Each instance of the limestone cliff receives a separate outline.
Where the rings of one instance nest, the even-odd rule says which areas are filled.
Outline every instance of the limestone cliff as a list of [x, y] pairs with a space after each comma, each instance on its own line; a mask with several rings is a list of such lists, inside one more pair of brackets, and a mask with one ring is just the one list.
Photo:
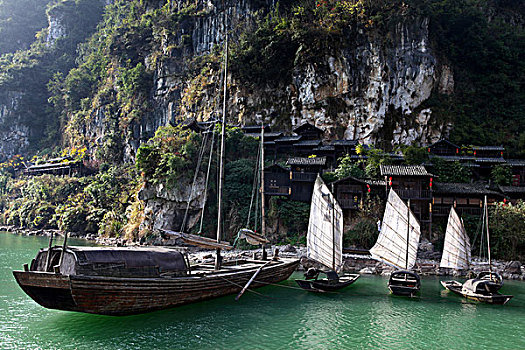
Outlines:
[[[323, 129], [327, 139], [357, 139], [366, 144], [377, 144], [388, 149], [397, 144], [426, 145], [448, 135], [451, 125], [448, 120], [434, 116], [432, 108], [423, 106], [433, 92], [451, 95], [454, 91], [454, 78], [452, 69], [437, 58], [429, 38], [429, 20], [425, 17], [399, 19], [399, 23], [387, 33], [362, 28], [350, 31], [342, 37], [343, 43], [322, 49], [313, 59], [301, 59], [303, 47], [299, 46], [294, 54], [295, 59], [288, 79], [274, 83], [248, 84], [233, 73], [228, 76], [229, 89], [228, 116], [230, 122], [236, 124], [253, 124], [262, 120], [290, 132], [294, 126], [308, 121]], [[202, 119], [220, 115], [220, 61], [210, 64], [207, 73], [189, 73], [187, 61], [221, 51], [224, 39], [225, 17], [229, 28], [234, 28], [230, 44], [234, 46], [244, 31], [253, 31], [259, 21], [272, 11], [272, 1], [242, 0], [226, 7], [226, 17], [220, 1], [198, 1], [193, 15], [186, 17], [170, 32], [163, 28], [154, 29], [152, 44], [144, 55], [143, 62], [152, 73], [152, 87], [148, 100], [151, 106], [136, 122], [129, 126], [125, 134], [124, 160], [131, 161], [140, 143], [150, 138], [159, 126], [178, 122], [192, 116]], [[108, 106], [103, 105], [91, 112], [93, 117], [87, 128], [88, 139], [96, 145], [102, 144], [106, 134]], [[110, 114], [114, 115], [123, 112], [112, 110]]]

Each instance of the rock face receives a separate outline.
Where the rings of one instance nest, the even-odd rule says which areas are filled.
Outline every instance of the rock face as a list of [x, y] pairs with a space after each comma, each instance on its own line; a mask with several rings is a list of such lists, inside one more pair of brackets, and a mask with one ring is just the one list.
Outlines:
[[146, 183], [139, 193], [139, 199], [145, 201], [145, 218], [141, 226], [141, 230], [147, 230], [151, 232], [161, 229], [165, 229], [177, 231], [181, 231], [182, 226], [189, 198], [191, 198], [187, 216], [183, 232], [187, 232], [197, 224], [200, 218], [201, 211], [204, 206], [205, 194], [203, 190], [205, 178], [202, 177], [197, 179], [195, 188], [192, 192], [191, 182], [183, 180], [179, 181], [173, 188], [169, 188], [162, 184], [155, 185]]
[[[321, 52], [315, 60], [296, 60], [290, 80], [275, 86], [260, 85], [247, 87], [233, 76], [229, 75], [228, 115], [232, 123], [251, 124], [262, 121], [284, 127], [289, 131], [295, 126], [307, 121], [325, 130], [325, 138], [330, 139], [338, 138], [357, 139], [366, 144], [377, 144], [387, 148], [397, 144], [426, 145], [448, 135], [451, 125], [434, 117], [431, 108], [424, 108], [424, 103], [435, 90], [447, 95], [453, 93], [454, 79], [451, 68], [445, 65], [440, 65], [430, 46], [428, 28], [428, 19], [420, 18], [409, 22], [399, 24], [389, 34], [391, 41], [387, 42], [377, 33], [360, 31], [356, 36], [347, 36], [347, 45], [336, 47], [326, 53]], [[192, 116], [203, 119], [220, 114], [219, 91], [220, 71], [210, 72], [204, 81], [187, 80], [182, 74], [179, 56], [169, 57], [156, 67], [153, 96], [155, 107], [155, 117], [143, 119], [140, 129], [149, 133], [157, 126]], [[180, 32], [191, 33], [192, 43], [187, 49], [191, 55], [203, 55], [223, 40], [221, 33], [224, 25], [220, 15], [220, 6], [213, 2], [208, 2], [203, 11], [209, 13], [192, 23], [185, 23]], [[253, 23], [252, 15], [257, 8], [254, 1], [244, 0], [228, 11], [233, 22], [243, 22], [248, 29]], [[197, 84], [205, 85], [204, 89], [199, 90], [195, 103], [188, 105], [187, 98]], [[176, 42], [178, 38], [166, 38], [166, 47]], [[296, 59], [302, 54], [298, 49]]]
[[61, 14], [48, 13], [48, 24], [46, 40], [46, 46], [49, 47], [54, 45], [57, 40], [66, 36], [67, 34], [66, 27], [63, 23], [63, 15]]
[[[348, 30], [343, 44], [321, 50], [314, 58], [302, 59], [302, 49], [298, 48], [289, 79], [272, 86], [247, 84], [230, 74], [228, 78], [229, 85], [228, 114], [231, 123], [251, 124], [262, 121], [290, 130], [295, 126], [308, 121], [323, 129], [327, 139], [357, 139], [366, 144], [374, 144], [388, 148], [397, 144], [425, 145], [448, 135], [451, 125], [446, 121], [436, 119], [431, 108], [425, 107], [425, 103], [434, 91], [450, 95], [454, 90], [454, 77], [450, 67], [439, 62], [430, 45], [428, 18], [403, 19], [386, 33], [370, 30]], [[227, 17], [229, 28], [235, 28], [231, 41], [237, 41], [240, 33], [254, 28], [256, 20], [273, 9], [275, 2], [271, 0], [240, 0], [224, 9], [221, 0], [199, 0], [195, 2], [197, 14], [176, 23], [178, 29], [156, 33], [157, 38], [151, 52], [144, 52], [144, 64], [153, 74], [152, 88], [147, 104], [152, 107], [129, 126], [120, 141], [124, 144], [122, 160], [132, 161], [139, 145], [151, 137], [158, 127], [193, 116], [203, 119], [220, 114], [220, 69], [212, 67], [206, 76], [188, 76], [186, 62], [195, 57], [207, 54], [223, 43]], [[120, 112], [103, 106], [94, 109], [85, 128], [81, 131], [96, 149], [112, 130], [106, 122]], [[61, 14], [57, 11], [48, 16], [49, 23], [46, 44], [51, 45], [68, 33]], [[5, 146], [16, 153], [20, 148], [20, 142]], [[155, 9], [162, 2], [148, 1], [148, 8]], [[185, 4], [171, 1], [170, 6], [175, 10]], [[111, 0], [100, 0], [105, 4], [112, 4]], [[12, 112], [6, 101], [5, 107]], [[160, 52], [163, 59], [157, 59]]]
[[29, 143], [29, 128], [20, 122], [20, 116], [18, 113], [20, 101], [23, 96], [23, 92], [13, 91], [0, 92], [0, 126], [3, 126], [0, 129], [0, 160], [10, 157], [25, 150]]

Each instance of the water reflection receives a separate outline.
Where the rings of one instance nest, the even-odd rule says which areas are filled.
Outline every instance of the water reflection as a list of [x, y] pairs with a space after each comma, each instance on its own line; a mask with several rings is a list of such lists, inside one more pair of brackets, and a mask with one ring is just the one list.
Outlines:
[[[20, 267], [34, 257], [39, 248], [46, 245], [47, 239], [36, 237], [21, 237], [0, 233], [0, 349], [138, 349], [143, 348], [196, 349], [361, 349], [378, 348], [382, 349], [505, 348], [525, 348], [525, 341], [522, 336], [525, 325], [525, 282], [505, 282], [505, 293], [514, 294], [515, 298], [504, 307], [463, 302], [463, 299], [450, 293], [444, 294], [438, 278], [423, 278], [421, 297], [412, 299], [391, 296], [386, 286], [387, 279], [375, 276], [363, 276], [353, 285], [339, 293], [320, 295], [288, 288], [268, 287], [259, 290], [265, 297], [252, 294], [245, 294], [238, 303], [232, 295], [210, 301], [142, 315], [119, 317], [101, 316], [44, 309], [35, 303], [21, 291], [12, 277], [11, 270]], [[290, 287], [295, 287], [293, 280], [287, 282]]]

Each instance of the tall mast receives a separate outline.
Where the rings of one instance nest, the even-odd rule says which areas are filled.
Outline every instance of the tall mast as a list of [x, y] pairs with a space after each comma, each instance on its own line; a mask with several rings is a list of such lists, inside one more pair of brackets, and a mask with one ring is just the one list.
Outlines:
[[[265, 215], [265, 205], [264, 182], [264, 120], [261, 127], [261, 158], [260, 162], [261, 172], [261, 182], [260, 186], [261, 198], [261, 233], [264, 238], [266, 234]], [[262, 253], [262, 259], [265, 260], [267, 256], [265, 246], [265, 242], [262, 245], [263, 252]]]
[[[225, 47], [224, 64], [223, 97], [222, 119], [221, 134], [220, 162], [219, 169], [218, 203], [218, 210], [217, 233], [217, 243], [220, 243], [221, 236], [222, 218], [222, 212], [223, 208], [222, 201], [224, 177], [224, 164], [225, 142], [226, 107], [227, 83], [227, 75], [228, 53], [228, 33], [227, 28], [224, 29], [226, 30], [225, 39]], [[216, 253], [215, 270], [218, 270], [220, 267], [220, 259], [221, 261], [220, 252], [221, 252], [220, 248], [217, 248]], [[226, 20], [227, 20], [226, 13], [226, 9], [224, 13], [225, 28], [227, 25]]]
[[490, 277], [492, 280], [492, 276], [491, 274], [492, 270], [491, 259], [490, 240], [489, 235], [489, 230], [488, 211], [488, 206], [487, 197], [485, 194], [484, 198], [485, 216], [486, 234], [487, 238], [488, 256], [489, 267]]
[[335, 238], [335, 203], [334, 190], [334, 186], [332, 182], [331, 186], [332, 198], [331, 202], [332, 206], [332, 257], [332, 268], [335, 272], [336, 268], [335, 247], [336, 243]]
[[409, 248], [410, 227], [410, 199], [408, 199], [407, 204], [408, 209], [407, 210], [407, 239], [405, 263], [405, 269], [408, 269]]

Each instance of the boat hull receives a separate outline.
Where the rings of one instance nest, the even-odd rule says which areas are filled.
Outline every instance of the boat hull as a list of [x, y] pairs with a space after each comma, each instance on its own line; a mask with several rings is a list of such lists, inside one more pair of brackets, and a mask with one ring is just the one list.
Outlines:
[[[128, 278], [93, 276], [64, 275], [45, 272], [23, 271], [14, 271], [13, 273], [20, 287], [35, 301], [46, 308], [106, 315], [126, 315], [143, 313], [211, 299], [239, 292], [261, 266], [257, 266], [244, 269], [240, 268], [235, 271], [220, 271], [215, 273], [169, 278]], [[284, 259], [263, 267], [255, 280], [251, 283], [250, 288], [256, 288], [288, 279], [299, 264], [298, 260]]]
[[347, 287], [354, 283], [360, 276], [358, 274], [342, 275], [339, 280], [335, 281], [326, 279], [310, 280], [296, 280], [296, 283], [302, 288], [308, 291], [317, 292], [326, 292], [339, 290], [343, 288]]
[[497, 293], [489, 295], [485, 295], [477, 293], [471, 292], [464, 292], [462, 288], [462, 283], [453, 280], [451, 281], [441, 281], [442, 286], [446, 289], [456, 294], [464, 297], [467, 299], [479, 302], [502, 305], [506, 304], [513, 296], [509, 295], [505, 295]]
[[399, 270], [393, 272], [390, 277], [388, 284], [388, 288], [392, 294], [400, 296], [415, 296], [420, 290], [420, 279], [416, 272], [404, 270]]

